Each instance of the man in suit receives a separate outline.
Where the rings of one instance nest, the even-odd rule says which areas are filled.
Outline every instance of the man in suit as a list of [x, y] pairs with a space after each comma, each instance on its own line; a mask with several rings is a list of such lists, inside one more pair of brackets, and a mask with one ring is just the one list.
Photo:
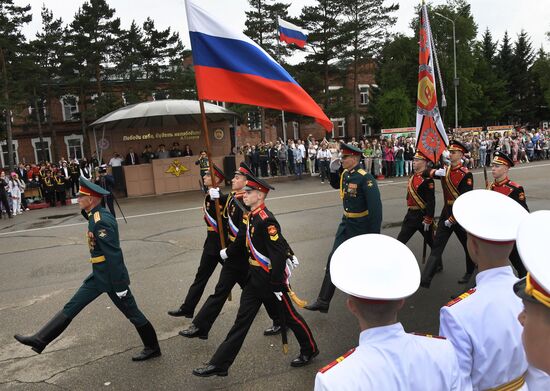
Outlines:
[[126, 156], [124, 164], [127, 165], [136, 165], [140, 164], [138, 155], [134, 152], [133, 148], [129, 148], [128, 154]]

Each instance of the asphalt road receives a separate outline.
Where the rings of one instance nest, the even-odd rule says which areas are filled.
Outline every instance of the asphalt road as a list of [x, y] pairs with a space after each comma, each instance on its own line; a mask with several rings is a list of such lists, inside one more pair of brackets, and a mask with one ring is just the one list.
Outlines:
[[[239, 288], [233, 289], [233, 301], [227, 302], [207, 340], [187, 339], [178, 335], [178, 331], [190, 325], [191, 319], [169, 317], [165, 312], [180, 304], [196, 272], [205, 233], [200, 207], [202, 198], [198, 191], [176, 195], [120, 200], [129, 224], [119, 220], [122, 246], [132, 282], [131, 286], [140, 307], [156, 328], [163, 353], [162, 357], [143, 363], [134, 363], [129, 358], [141, 349], [141, 342], [134, 328], [104, 295], [87, 307], [71, 324], [64, 334], [39, 355], [14, 340], [13, 333], [31, 334], [60, 310], [91, 270], [85, 238], [86, 225], [76, 206], [27, 212], [13, 220], [0, 220], [0, 389], [17, 390], [215, 390], [307, 390], [312, 388], [316, 371], [356, 345], [359, 331], [356, 321], [345, 307], [345, 295], [338, 291], [327, 314], [301, 310], [316, 338], [321, 353], [310, 366], [297, 369], [289, 367], [289, 362], [299, 352], [296, 340], [289, 334], [290, 352], [286, 357], [281, 351], [280, 336], [264, 337], [261, 331], [271, 323], [262, 308], [251, 329], [240, 353], [226, 378], [201, 379], [191, 375], [191, 370], [209, 359], [233, 323], [240, 296]], [[267, 204], [278, 218], [285, 236], [300, 259], [300, 266], [293, 275], [293, 286], [300, 298], [315, 300], [323, 276], [325, 264], [342, 211], [338, 193], [317, 178], [307, 178], [302, 181], [289, 181], [275, 184], [277, 190], [270, 194]], [[431, 290], [422, 289], [409, 299], [399, 317], [408, 331], [436, 333], [438, 328], [438, 308], [465, 288], [455, 282], [464, 272], [464, 254], [456, 238], [452, 237], [444, 254], [444, 271], [434, 279]], [[511, 171], [511, 178], [524, 185], [530, 210], [550, 209], [550, 162], [542, 162], [517, 167]], [[379, 182], [384, 207], [383, 234], [396, 237], [405, 211], [406, 178], [397, 178]], [[420, 260], [422, 251], [421, 236], [417, 234], [408, 244]], [[475, 188], [483, 188], [483, 175], [478, 169], [474, 174]], [[205, 291], [211, 292], [217, 280], [217, 270]], [[438, 185], [436, 211], [440, 209], [442, 196]]]

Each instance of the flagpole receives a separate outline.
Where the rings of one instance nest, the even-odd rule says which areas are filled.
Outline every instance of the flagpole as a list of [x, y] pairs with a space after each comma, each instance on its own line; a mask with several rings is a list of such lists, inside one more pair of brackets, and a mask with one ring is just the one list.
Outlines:
[[[277, 19], [277, 33], [278, 37], [277, 41], [278, 61], [281, 62], [281, 58], [280, 39], [280, 33], [279, 29], [280, 27], [279, 20], [279, 16]], [[285, 114], [284, 110], [281, 110], [282, 120], [282, 124], [283, 140], [286, 144], [287, 139], [286, 128]]]
[[[202, 126], [205, 136], [206, 148], [207, 156], [209, 164], [209, 169], [213, 188], [215, 186], [214, 181], [216, 180], [217, 185], [217, 178], [214, 173], [213, 161], [211, 157], [211, 150], [209, 133], [207, 125], [207, 121], [205, 111], [204, 102], [201, 98], [199, 101], [201, 114]], [[221, 248], [223, 249], [227, 246], [225, 244], [224, 231], [222, 223], [222, 217], [221, 215], [219, 199], [217, 197], [215, 200], [216, 218], [218, 226], [218, 231], [220, 239]]]

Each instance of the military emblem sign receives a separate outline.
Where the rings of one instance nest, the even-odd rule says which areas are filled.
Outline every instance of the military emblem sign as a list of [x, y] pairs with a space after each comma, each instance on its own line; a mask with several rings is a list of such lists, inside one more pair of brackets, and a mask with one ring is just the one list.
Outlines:
[[179, 160], [174, 160], [170, 165], [165, 173], [168, 173], [178, 177], [184, 173], [189, 170], [189, 169], [184, 166]]
[[448, 140], [438, 106], [433, 64], [432, 49], [433, 49], [431, 33], [426, 4], [421, 7], [421, 18], [419, 40], [419, 66], [417, 100], [416, 134], [417, 142], [417, 149], [427, 157], [434, 161], [438, 161], [443, 151], [448, 144]]

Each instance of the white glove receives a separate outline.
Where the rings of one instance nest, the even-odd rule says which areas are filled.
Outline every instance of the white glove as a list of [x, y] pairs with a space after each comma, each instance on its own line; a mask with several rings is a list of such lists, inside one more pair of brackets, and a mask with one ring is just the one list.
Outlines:
[[440, 168], [435, 171], [434, 176], [441, 177], [445, 176], [446, 172], [446, 169], [444, 168]]
[[123, 290], [125, 291], [117, 292], [116, 293], [116, 294], [120, 300], [121, 299], [125, 297], [126, 297], [126, 296], [128, 292], [128, 290]]
[[210, 198], [214, 200], [215, 199], [219, 199], [220, 197], [220, 192], [218, 188], [210, 188], [209, 191]]
[[444, 225], [448, 228], [451, 228], [453, 224], [453, 222], [448, 219], [444, 221]]
[[283, 293], [281, 292], [273, 292], [276, 297], [278, 301], [282, 301]]
[[220, 256], [223, 260], [227, 260], [228, 259], [227, 250], [226, 248], [225, 248], [221, 250], [219, 254], [220, 254]]
[[422, 222], [423, 226], [423, 228], [424, 232], [428, 232], [430, 230], [431, 224], [424, 222]]
[[292, 258], [287, 258], [286, 261], [287, 266], [291, 269], [289, 270], [293, 270], [299, 266], [299, 262], [296, 256], [292, 256]]

